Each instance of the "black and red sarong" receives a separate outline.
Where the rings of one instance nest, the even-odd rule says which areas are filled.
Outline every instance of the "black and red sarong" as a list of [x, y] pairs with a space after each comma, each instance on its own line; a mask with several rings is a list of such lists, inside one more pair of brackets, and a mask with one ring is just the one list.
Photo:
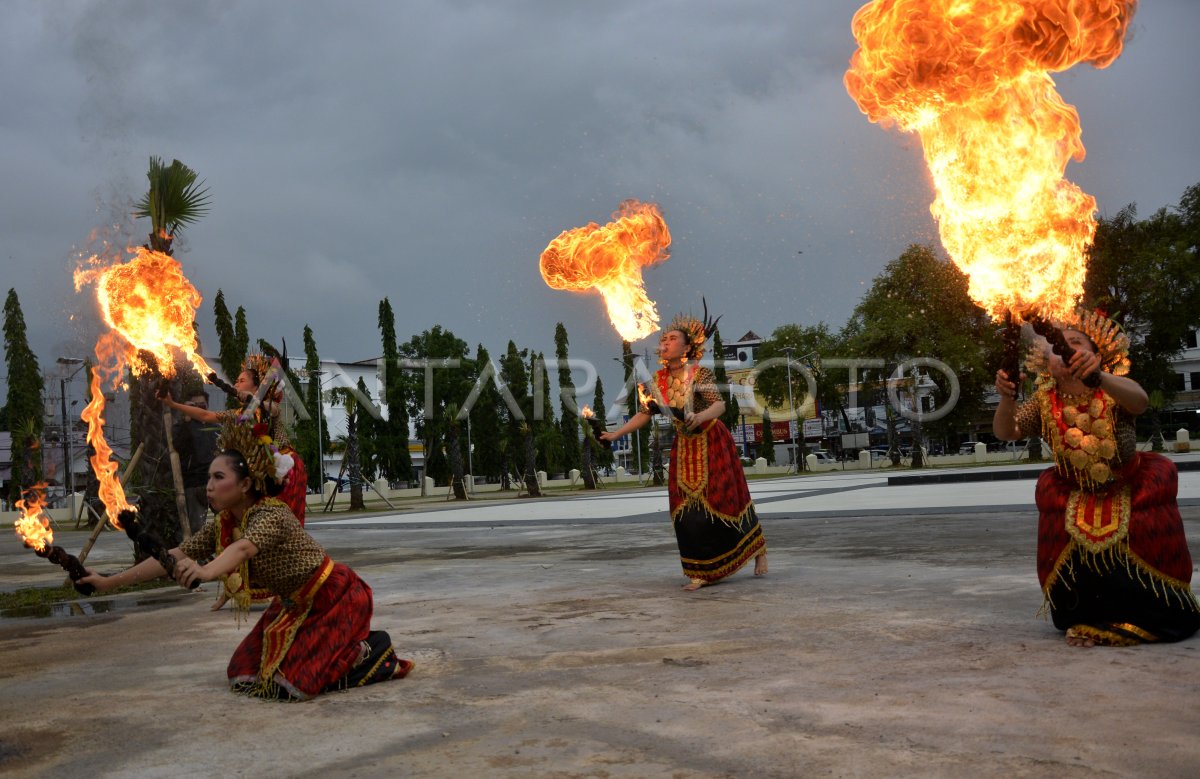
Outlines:
[[1141, 452], [1115, 474], [1117, 478], [1102, 490], [1089, 492], [1053, 467], [1040, 476], [1035, 494], [1039, 512], [1038, 575], [1054, 625], [1102, 644], [1117, 645], [1180, 641], [1200, 629], [1200, 605], [1191, 589], [1192, 564], [1177, 503], [1178, 475], [1173, 461], [1155, 453]]
[[722, 422], [714, 419], [706, 423], [694, 434], [676, 422], [676, 435], [670, 452], [669, 503], [684, 575], [710, 583], [731, 575], [767, 547], [750, 495], [743, 468], [731, 434]]

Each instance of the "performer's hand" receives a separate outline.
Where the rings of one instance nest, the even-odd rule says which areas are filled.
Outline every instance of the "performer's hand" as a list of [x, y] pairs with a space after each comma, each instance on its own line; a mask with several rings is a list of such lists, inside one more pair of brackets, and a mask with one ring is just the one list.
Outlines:
[[174, 571], [175, 579], [180, 585], [186, 588], [190, 586], [193, 581], [206, 581], [209, 577], [205, 576], [204, 566], [198, 564], [190, 558], [184, 557], [183, 559], [176, 562]]
[[1081, 380], [1088, 375], [1099, 369], [1101, 363], [1099, 355], [1094, 353], [1080, 350], [1076, 352], [1072, 357], [1068, 366], [1070, 373], [1073, 377]]
[[1015, 400], [1017, 395], [1017, 386], [1014, 382], [1009, 380], [1006, 372], [1001, 370], [996, 371], [995, 388], [999, 395], [1005, 399]]
[[597, 436], [602, 441], [606, 441], [611, 442], [616, 440], [621, 437], [612, 431], [604, 431]]
[[96, 592], [105, 592], [113, 588], [107, 576], [99, 573], [90, 568], [85, 568], [88, 575], [83, 577], [78, 580], [77, 584], [88, 584], [94, 587]]
[[684, 418], [684, 423], [687, 428], [694, 432], [704, 423], [698, 419], [696, 414], [692, 412], [686, 412]]

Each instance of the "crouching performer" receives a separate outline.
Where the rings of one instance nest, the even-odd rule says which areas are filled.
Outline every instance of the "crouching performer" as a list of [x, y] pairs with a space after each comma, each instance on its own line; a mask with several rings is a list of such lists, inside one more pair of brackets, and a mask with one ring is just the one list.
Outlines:
[[1040, 434], [1053, 450], [1055, 466], [1041, 474], [1034, 494], [1039, 513], [1037, 570], [1051, 618], [1072, 646], [1120, 646], [1184, 640], [1200, 628], [1200, 605], [1191, 589], [1192, 564], [1177, 503], [1177, 468], [1171, 460], [1155, 453], [1137, 451], [1133, 419], [1145, 410], [1149, 400], [1141, 386], [1129, 378], [1128, 339], [1115, 323], [1094, 312], [1081, 312], [1062, 327], [1066, 360], [1057, 354], [1038, 355], [1027, 364], [1037, 376], [1034, 397], [1017, 408], [1015, 378], [999, 370], [995, 384], [1001, 399], [993, 421], [996, 436], [1007, 441]]
[[[282, 501], [265, 496], [277, 470], [274, 455], [247, 424], [228, 425], [219, 442], [220, 451], [210, 466], [207, 496], [218, 517], [208, 520], [202, 529], [170, 553], [176, 560], [173, 576], [182, 586], [227, 577], [236, 595], [232, 598], [238, 614], [246, 614], [250, 603], [249, 588], [236, 586], [241, 582], [271, 591], [273, 600], [234, 653], [227, 670], [232, 690], [254, 697], [284, 700], [306, 700], [319, 694], [404, 677], [413, 667], [413, 662], [397, 657], [387, 632], [370, 630], [373, 609], [372, 590], [346, 565], [333, 562]], [[168, 574], [161, 563], [151, 557], [121, 573], [106, 577], [90, 570], [84, 580], [101, 592]]]

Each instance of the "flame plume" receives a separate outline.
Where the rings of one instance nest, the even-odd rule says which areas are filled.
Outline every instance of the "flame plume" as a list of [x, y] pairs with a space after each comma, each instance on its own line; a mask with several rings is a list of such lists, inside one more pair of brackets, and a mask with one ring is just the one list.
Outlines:
[[1085, 250], [1094, 236], [1096, 200], [1062, 177], [1069, 160], [1085, 158], [1078, 113], [1058, 95], [1050, 73], [1084, 62], [1103, 69], [1121, 53], [1124, 36], [1137, 4], [1136, 0], [876, 0], [858, 10], [851, 25], [859, 47], [844, 78], [846, 89], [871, 121], [919, 134], [936, 193], [931, 209], [947, 253], [970, 278], [970, 296], [997, 320], [1008, 311], [1029, 310], [1044, 316], [1063, 316], [1075, 307], [1086, 273]]
[[603, 296], [610, 321], [623, 339], [632, 342], [647, 336], [657, 329], [659, 318], [654, 302], [649, 299], [643, 285], [642, 268], [667, 260], [671, 237], [658, 205], [630, 199], [621, 203], [611, 222], [602, 227], [593, 222], [581, 227], [564, 231], [552, 241], [540, 256], [540, 270], [545, 283], [552, 288], [577, 292], [595, 290]]
[[141, 247], [136, 249], [128, 262], [103, 266], [95, 256], [89, 260], [89, 267], [76, 270], [74, 277], [76, 292], [86, 284], [94, 284], [102, 318], [111, 329], [98, 339], [95, 350], [99, 363], [94, 370], [91, 381], [91, 399], [81, 414], [88, 427], [87, 440], [96, 453], [89, 459], [100, 484], [100, 493], [110, 524], [121, 529], [118, 515], [125, 510], [136, 510], [128, 502], [116, 472], [118, 467], [103, 433], [105, 400], [103, 386], [117, 387], [127, 366], [135, 376], [144, 374], [150, 367], [138, 352], [144, 351], [153, 355], [162, 375], [169, 378], [175, 374], [175, 355], [180, 352], [203, 376], [212, 371], [199, 354], [193, 322], [202, 298], [183, 273], [179, 262], [168, 255]]
[[41, 482], [22, 492], [22, 497], [14, 503], [21, 515], [15, 522], [16, 531], [26, 545], [39, 552], [45, 550], [53, 541], [53, 533], [48, 518], [42, 513], [46, 503], [45, 494], [46, 482]]

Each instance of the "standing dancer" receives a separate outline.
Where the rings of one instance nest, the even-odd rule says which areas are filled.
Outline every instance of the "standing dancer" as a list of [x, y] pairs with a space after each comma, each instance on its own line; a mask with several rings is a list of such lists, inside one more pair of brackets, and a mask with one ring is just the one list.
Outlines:
[[691, 592], [733, 574], [753, 557], [756, 577], [767, 574], [766, 545], [732, 436], [719, 418], [725, 409], [711, 371], [696, 364], [703, 357], [705, 343], [715, 330], [716, 320], [709, 321], [706, 309], [704, 322], [681, 314], [661, 332], [659, 351], [664, 366], [654, 374], [659, 396], [671, 409], [659, 409], [655, 401], [643, 402], [636, 414], [619, 429], [601, 434], [602, 440], [613, 441], [646, 425], [657, 410], [669, 414], [676, 432], [670, 455], [669, 504], [684, 574], [691, 580], [682, 588]]
[[992, 426], [998, 439], [1015, 440], [1039, 433], [1052, 447], [1056, 465], [1041, 474], [1035, 492], [1039, 515], [1037, 566], [1043, 593], [1055, 626], [1064, 631], [1070, 646], [1119, 646], [1183, 640], [1200, 628], [1200, 605], [1190, 587], [1192, 564], [1177, 503], [1177, 469], [1172, 461], [1156, 453], [1136, 451], [1134, 418], [1145, 410], [1149, 401], [1142, 387], [1127, 377], [1129, 338], [1111, 321], [1096, 313], [1080, 312], [1061, 331], [1074, 353], [1066, 364], [1057, 354], [1043, 362], [1039, 353], [1027, 365], [1037, 373], [1035, 396], [1017, 408], [1015, 382], [1002, 370], [997, 372], [995, 386], [1001, 397]]
[[[261, 397], [261, 402], [255, 404], [251, 416], [253, 425], [282, 453], [291, 456], [293, 463], [291, 470], [274, 488], [279, 491], [272, 495], [285, 503], [303, 526], [305, 519], [307, 487], [307, 475], [304, 463], [288, 439], [280, 413], [281, 391], [270, 376], [272, 368], [272, 360], [260, 354], [251, 354], [246, 358], [241, 371], [232, 387], [218, 380], [214, 374], [209, 375], [209, 380], [239, 399], [241, 406], [237, 409], [215, 412], [179, 403], [167, 392], [161, 398], [168, 407], [203, 423], [222, 423], [226, 428], [236, 423], [243, 417], [256, 398]], [[262, 389], [263, 382], [270, 382], [271, 386]]]
[[[316, 694], [405, 677], [414, 663], [397, 657], [387, 632], [370, 630], [373, 605], [371, 589], [346, 565], [333, 562], [281, 501], [265, 496], [280, 470], [279, 457], [248, 424], [227, 425], [220, 440], [221, 453], [212, 461], [207, 489], [209, 501], [219, 516], [169, 554], [176, 559], [173, 576], [183, 586], [224, 577], [243, 579], [273, 595], [273, 601], [235, 651], [226, 671], [232, 690], [249, 696], [285, 700], [305, 700]], [[153, 556], [121, 573], [106, 577], [92, 571], [80, 581], [92, 584], [100, 592], [166, 575], [166, 569]], [[247, 588], [233, 598], [239, 613], [245, 613], [250, 602]]]

